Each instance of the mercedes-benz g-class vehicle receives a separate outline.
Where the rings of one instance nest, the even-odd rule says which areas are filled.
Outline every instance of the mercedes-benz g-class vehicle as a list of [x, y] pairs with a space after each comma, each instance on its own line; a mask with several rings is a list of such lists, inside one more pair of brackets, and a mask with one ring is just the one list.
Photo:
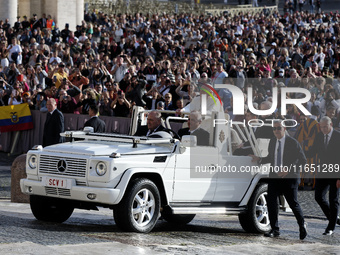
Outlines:
[[[36, 219], [43, 221], [64, 222], [70, 217], [75, 208], [94, 210], [103, 207], [112, 209], [115, 222], [121, 230], [145, 233], [152, 231], [159, 217], [174, 224], [187, 224], [198, 214], [213, 214], [238, 215], [241, 224], [245, 231], [262, 233], [270, 230], [266, 199], [268, 172], [264, 167], [253, 162], [250, 156], [233, 156], [235, 136], [240, 134], [250, 141], [255, 155], [266, 155], [266, 142], [256, 140], [253, 133], [242, 129], [237, 125], [231, 126], [226, 120], [226, 115], [223, 111], [207, 113], [200, 127], [209, 132], [209, 145], [197, 146], [197, 136], [183, 136], [181, 140], [165, 132], [159, 132], [157, 136], [141, 137], [132, 136], [138, 125], [145, 123], [146, 113], [141, 107], [134, 107], [129, 135], [91, 133], [87, 130], [83, 131], [67, 131], [63, 134], [70, 142], [45, 147], [35, 146], [27, 153], [26, 172], [28, 177], [20, 182], [22, 192], [29, 195], [31, 210]], [[166, 124], [170, 129], [172, 125], [183, 125], [177, 121], [181, 117], [168, 117]]]

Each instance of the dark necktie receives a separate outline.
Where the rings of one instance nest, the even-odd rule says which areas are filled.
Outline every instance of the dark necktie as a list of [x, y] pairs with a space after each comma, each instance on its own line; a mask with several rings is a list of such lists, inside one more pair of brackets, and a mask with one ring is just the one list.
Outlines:
[[325, 149], [327, 149], [328, 141], [328, 134], [325, 135], [324, 143]]
[[282, 141], [278, 140], [278, 144], [277, 155], [277, 166], [281, 166], [281, 142]]

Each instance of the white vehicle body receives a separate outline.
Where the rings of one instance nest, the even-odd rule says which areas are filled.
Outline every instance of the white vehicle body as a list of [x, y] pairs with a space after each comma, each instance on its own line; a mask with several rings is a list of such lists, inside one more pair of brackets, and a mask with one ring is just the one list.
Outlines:
[[[231, 152], [231, 130], [229, 125], [213, 125], [213, 118], [225, 118], [224, 113], [214, 113], [214, 116], [207, 116], [202, 125], [206, 126], [211, 136], [210, 146], [196, 146], [196, 137], [190, 136], [183, 137], [182, 141], [171, 138], [134, 137], [125, 135], [99, 134], [76, 131], [69, 131], [62, 134], [71, 139], [75, 138], [79, 140], [45, 147], [37, 146], [27, 153], [26, 173], [28, 177], [20, 182], [22, 192], [31, 196], [31, 207], [36, 219], [62, 222], [70, 216], [74, 208], [94, 209], [98, 206], [113, 208], [116, 223], [125, 230], [144, 232], [151, 231], [161, 211], [164, 218], [172, 222], [187, 223], [198, 213], [240, 214], [240, 220], [243, 227], [249, 231], [265, 232], [270, 230], [265, 198], [268, 173], [251, 160], [250, 156], [233, 156]], [[206, 166], [215, 171], [201, 173], [197, 173], [195, 166]], [[218, 171], [219, 166], [232, 166], [238, 172]], [[240, 168], [253, 166], [262, 171], [248, 171], [240, 172]], [[136, 107], [132, 121], [136, 123], [140, 112]], [[60, 210], [54, 211], [53, 203], [57, 204]], [[142, 193], [146, 196], [144, 203], [140, 200]], [[41, 206], [40, 203], [51, 204], [49, 208]], [[254, 151], [259, 151], [258, 144], [254, 144]], [[252, 223], [248, 222], [249, 215], [253, 215]], [[132, 132], [137, 126], [132, 124]], [[59, 217], [60, 211], [66, 213]], [[120, 214], [128, 214], [125, 218]], [[126, 210], [127, 205], [132, 207]]]

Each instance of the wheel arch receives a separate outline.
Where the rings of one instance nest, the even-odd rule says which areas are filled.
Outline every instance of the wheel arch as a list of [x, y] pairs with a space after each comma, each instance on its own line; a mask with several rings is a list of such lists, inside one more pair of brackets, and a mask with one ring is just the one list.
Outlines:
[[121, 190], [120, 194], [116, 201], [115, 200], [115, 204], [118, 204], [121, 200], [131, 184], [133, 180], [140, 178], [145, 178], [150, 180], [155, 183], [159, 191], [161, 199], [161, 206], [166, 205], [167, 205], [169, 200], [168, 199], [164, 184], [163, 179], [160, 174], [158, 169], [154, 168], [132, 168], [126, 170], [120, 182], [116, 187], [116, 188]]
[[[247, 206], [250, 199], [253, 193], [259, 185], [264, 184], [268, 184], [269, 180], [269, 177], [267, 176], [260, 176], [260, 178], [254, 178], [246, 193], [242, 199], [240, 203], [240, 206]], [[291, 212], [291, 208], [290, 208], [288, 203], [283, 195], [280, 195], [279, 197], [279, 201], [280, 209], [286, 212]]]
[[248, 188], [248, 189], [240, 202], [239, 206], [247, 206], [249, 201], [251, 198], [253, 193], [259, 185], [263, 184], [268, 183], [269, 178], [267, 177], [269, 176], [260, 175], [256, 175], [258, 176], [255, 176], [250, 185]]
[[145, 178], [151, 180], [157, 187], [159, 191], [161, 199], [161, 206], [166, 205], [168, 204], [168, 200], [166, 194], [164, 185], [163, 180], [159, 173], [149, 172], [145, 172], [147, 173], [136, 173], [132, 175], [128, 186], [130, 185], [131, 181], [132, 181], [139, 178]]

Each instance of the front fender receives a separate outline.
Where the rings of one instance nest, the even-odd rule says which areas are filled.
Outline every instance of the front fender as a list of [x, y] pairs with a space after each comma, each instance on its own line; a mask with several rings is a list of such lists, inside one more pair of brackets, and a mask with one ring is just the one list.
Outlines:
[[143, 177], [151, 180], [155, 182], [159, 189], [161, 189], [160, 192], [164, 191], [167, 201], [169, 201], [168, 195], [165, 191], [163, 178], [162, 178], [158, 168], [130, 168], [126, 169], [121, 178], [119, 182], [116, 186], [115, 189], [119, 189], [120, 191], [119, 195], [116, 200], [114, 204], [118, 204], [122, 199], [127, 189], [130, 182], [138, 175], [138, 178], [143, 178]]
[[249, 187], [248, 188], [248, 189], [240, 202], [239, 206], [246, 206], [248, 203], [253, 193], [257, 186], [260, 182], [267, 183], [268, 177], [269, 177], [268, 174], [258, 173], [259, 174], [255, 175], [251, 182]]

